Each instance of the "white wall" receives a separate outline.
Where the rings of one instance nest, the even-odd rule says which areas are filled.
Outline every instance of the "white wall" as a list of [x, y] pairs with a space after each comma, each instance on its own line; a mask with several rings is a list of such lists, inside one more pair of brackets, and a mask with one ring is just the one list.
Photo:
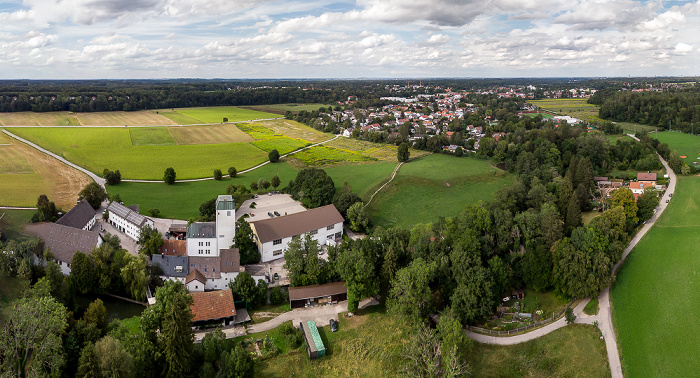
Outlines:
[[[133, 224], [127, 221], [123, 218], [117, 215], [112, 212], [109, 212], [109, 222], [116, 227], [121, 231], [134, 240], [137, 241], [140, 235], [140, 228]], [[154, 227], [154, 223], [151, 219], [147, 219], [144, 225], [148, 225], [153, 228]]]
[[216, 231], [218, 247], [217, 248], [217, 257], [219, 254], [219, 250], [230, 248], [233, 243], [233, 239], [235, 235], [235, 210], [217, 210], [216, 219]]
[[[284, 251], [288, 248], [288, 244], [292, 241], [292, 237], [282, 238], [282, 243], [275, 245], [273, 241], [262, 244], [261, 257], [261, 262], [266, 262], [278, 259], [284, 257]], [[315, 240], [321, 245], [326, 245], [329, 236], [332, 235], [334, 240], [337, 232], [343, 233], [343, 223], [341, 222], [334, 225], [334, 227], [328, 231], [326, 226], [318, 230], [317, 234], [311, 236]], [[279, 254], [275, 256], [275, 251], [279, 251], [283, 251]]]
[[219, 256], [219, 252], [217, 248], [217, 238], [187, 238], [187, 256], [201, 256], [214, 257]]

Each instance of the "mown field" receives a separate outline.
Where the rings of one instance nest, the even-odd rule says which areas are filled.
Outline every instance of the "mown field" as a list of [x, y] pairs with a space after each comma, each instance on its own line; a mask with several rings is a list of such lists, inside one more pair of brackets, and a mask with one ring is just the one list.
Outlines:
[[[326, 357], [311, 361], [303, 348], [291, 349], [276, 329], [269, 332], [251, 335], [246, 337], [261, 338], [269, 336], [280, 350], [280, 355], [263, 361], [256, 362], [255, 369], [256, 376], [285, 377], [336, 376], [371, 377], [393, 377], [402, 375], [404, 345], [410, 340], [412, 330], [400, 320], [389, 314], [380, 305], [363, 310], [359, 310], [354, 317], [348, 318], [340, 316], [338, 332], [330, 332], [329, 327], [318, 328], [326, 349]], [[609, 376], [605, 347], [599, 332], [591, 326], [578, 325], [563, 328], [534, 341], [512, 346], [473, 345], [463, 358], [469, 363], [469, 369], [474, 377], [568, 377], [572, 376], [589, 377], [604, 377]]]
[[700, 368], [700, 360], [693, 357], [700, 355], [700, 344], [696, 341], [700, 331], [700, 324], [694, 315], [700, 307], [700, 272], [700, 254], [697, 247], [700, 243], [700, 176], [680, 177], [673, 198], [663, 215], [630, 254], [618, 274], [611, 292], [614, 324], [616, 330], [624, 374], [629, 377], [683, 377], [696, 376]]
[[490, 161], [468, 158], [457, 158], [447, 155], [435, 154], [410, 161], [401, 167], [394, 181], [377, 194], [367, 209], [374, 223], [384, 227], [399, 226], [409, 228], [416, 224], [436, 221], [440, 217], [455, 216], [464, 210], [466, 206], [480, 200], [489, 201], [497, 190], [511, 182], [512, 176], [492, 166]]
[[694, 161], [700, 163], [700, 136], [693, 135], [677, 132], [672, 132], [666, 131], [664, 132], [650, 134], [651, 138], [656, 138], [660, 141], [669, 145], [671, 151], [675, 150], [682, 156], [687, 156], [684, 160], [688, 165], [693, 165]]
[[302, 111], [302, 110], [311, 111], [317, 110], [321, 107], [327, 108], [329, 106], [325, 104], [312, 103], [308, 104], [296, 103], [290, 103], [286, 104], [277, 104], [263, 105], [241, 106], [241, 108], [271, 113], [282, 115], [286, 114], [287, 111], [291, 111], [295, 113]]
[[80, 190], [92, 180], [88, 176], [20, 142], [0, 133], [0, 206], [32, 207], [36, 205], [37, 199], [41, 194], [45, 194], [61, 208], [66, 211], [74, 206]]
[[27, 237], [23, 232], [23, 227], [28, 224], [29, 224], [33, 215], [37, 211], [33, 210], [12, 210], [0, 209], [0, 216], [3, 216], [0, 220], [0, 231], [5, 239], [23, 240]]
[[566, 115], [586, 121], [598, 121], [602, 120], [598, 116], [598, 106], [587, 103], [588, 99], [582, 98], [576, 98], [572, 99], [556, 99], [534, 100], [528, 101], [528, 103], [538, 106], [541, 108], [554, 112], [560, 115]]
[[253, 110], [230, 106], [223, 106], [219, 107], [187, 108], [168, 109], [164, 109], [153, 111], [179, 124], [214, 123], [222, 123], [224, 118], [227, 118], [227, 122], [234, 122], [247, 121], [259, 119], [276, 118], [280, 116], [277, 114], [261, 112]]

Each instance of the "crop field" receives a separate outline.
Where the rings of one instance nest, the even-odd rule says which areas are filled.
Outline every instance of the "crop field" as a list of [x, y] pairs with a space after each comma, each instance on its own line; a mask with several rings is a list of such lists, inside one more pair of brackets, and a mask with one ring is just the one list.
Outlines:
[[435, 153], [407, 163], [402, 166], [393, 182], [378, 193], [368, 207], [368, 211], [374, 223], [384, 227], [398, 226], [409, 228], [416, 224], [436, 221], [440, 217], [448, 217], [457, 215], [469, 205], [480, 200], [489, 201], [497, 190], [511, 182], [512, 176], [492, 166], [489, 161], [472, 158], [459, 158]]
[[598, 117], [598, 107], [599, 106], [587, 103], [588, 100], [584, 98], [576, 98], [572, 99], [554, 99], [536, 100], [528, 101], [528, 103], [532, 104], [561, 115], [567, 115], [587, 121], [601, 121]]
[[532, 113], [528, 113], [530, 112], [522, 114], [525, 116], [533, 117], [533, 118], [539, 115], [540, 117], [541, 115], [543, 119], [547, 119], [555, 117], [552, 114], [543, 112]]
[[291, 156], [307, 165], [315, 166], [330, 165], [341, 163], [356, 163], [376, 161], [377, 159], [353, 151], [323, 146], [324, 145], [312, 147]]
[[254, 139], [233, 124], [225, 124], [221, 125], [192, 126], [186, 127], [171, 127], [167, 129], [175, 140], [177, 144], [184, 145], [209, 144], [234, 143], [241, 143], [252, 142]]
[[77, 113], [77, 117], [81, 125], [92, 126], [128, 126], [176, 125], [177, 123], [159, 114], [146, 110], [132, 111], [128, 112], [120, 111], [98, 112], [86, 113]]
[[666, 211], [630, 254], [618, 274], [611, 292], [614, 325], [616, 329], [624, 375], [631, 377], [672, 377], [695, 376], [700, 369], [700, 360], [693, 357], [700, 355], [700, 347], [696, 336], [700, 334], [700, 324], [694, 314], [700, 306], [700, 280], [698, 272], [700, 265], [700, 254], [697, 247], [700, 243], [700, 176], [679, 177], [676, 191]]
[[610, 375], [604, 341], [600, 339], [600, 331], [592, 326], [584, 325], [575, 325], [562, 328], [542, 337], [525, 343], [509, 346], [502, 346], [482, 344], [476, 344], [472, 350], [466, 353], [473, 377], [609, 377]]
[[[163, 116], [170, 118], [172, 112], [188, 117], [180, 120], [197, 120], [197, 123], [219, 123], [223, 122], [223, 118], [227, 118], [229, 122], [236, 122], [260, 119], [275, 118], [280, 116], [277, 114], [268, 113], [228, 106], [223, 106], [221, 107], [187, 108], [178, 108], [170, 112], [163, 110]], [[191, 124], [191, 121], [184, 124]], [[162, 111], [158, 110], [159, 114]]]
[[63, 112], [50, 112], [46, 113], [24, 112], [0, 113], [0, 125], [13, 126], [50, 126], [54, 125], [63, 126], [73, 126], [80, 125], [76, 113], [61, 111]]
[[[325, 146], [343, 149], [358, 152], [364, 155], [383, 161], [397, 162], [397, 147], [392, 145], [384, 144], [379, 144], [352, 138], [341, 137], [325, 144]], [[412, 159], [430, 154], [430, 152], [410, 149], [410, 158]]]
[[158, 127], [160, 128], [152, 127], [154, 128], [129, 128], [132, 145], [137, 146], [162, 145], [172, 145], [177, 144], [175, 140], [167, 128]]
[[[244, 185], [249, 188], [252, 182], [256, 182], [260, 179], [269, 180], [276, 175], [280, 178], [282, 187], [286, 186], [297, 175], [297, 170], [286, 163], [278, 163], [276, 164], [268, 164], [249, 173], [241, 174], [232, 179], [225, 175], [221, 181], [211, 180], [192, 182], [177, 182], [173, 185], [167, 185], [163, 183], [145, 183], [123, 182], [115, 186], [107, 186], [107, 190], [110, 195], [119, 194], [125, 204], [139, 204], [142, 213], [147, 214], [147, 210], [153, 208], [160, 209], [161, 217], [186, 220], [191, 217], [199, 217], [199, 206], [203, 203], [218, 195], [225, 194], [228, 185]], [[222, 167], [222, 171], [226, 174], [227, 167]]]
[[333, 138], [334, 134], [324, 133], [297, 122], [283, 119], [279, 120], [270, 120], [260, 124], [271, 130], [276, 134], [280, 134], [295, 139], [303, 139], [315, 143], [327, 140]]
[[[152, 113], [160, 114], [170, 120], [175, 124], [184, 125], [200, 124], [203, 123], [201, 120], [190, 117], [180, 113], [173, 109], [160, 109], [158, 110], [151, 110]], [[217, 121], [221, 123], [221, 120]]]
[[20, 142], [13, 140], [8, 140], [3, 137], [0, 147], [0, 206], [34, 207], [40, 194], [45, 194], [66, 212], [75, 205], [80, 190], [91, 181], [88, 176]]
[[699, 136], [677, 132], [667, 132], [663, 132], [650, 134], [651, 138], [656, 138], [660, 141], [668, 144], [671, 151], [675, 150], [682, 156], [687, 156], [684, 160], [686, 164], [691, 165], [695, 162], [700, 163], [700, 140]]
[[304, 140], [294, 139], [282, 136], [277, 136], [257, 141], [250, 143], [267, 152], [274, 150], [272, 149], [277, 149], [280, 154], [282, 155], [298, 149], [304, 147], [310, 143]]
[[241, 108], [259, 111], [264, 112], [273, 113], [281, 115], [285, 115], [287, 111], [291, 111], [295, 113], [299, 112], [303, 110], [310, 111], [318, 110], [321, 107], [326, 107], [329, 105], [314, 103], [309, 104], [293, 103], [289, 103], [287, 104], [277, 104], [263, 105], [241, 106]]
[[[210, 177], [214, 169], [221, 169], [225, 171], [228, 167], [233, 166], [240, 170], [254, 166], [267, 160], [267, 153], [248, 143], [239, 143], [196, 145], [133, 145], [129, 128], [19, 128], [10, 130], [75, 163], [99, 174], [106, 168], [120, 170], [124, 179], [146, 179], [161, 180], [166, 167], [174, 167], [178, 179]], [[164, 136], [168, 130], [164, 129], [149, 140], [161, 140], [157, 136]], [[148, 140], [144, 134], [144, 138], [137, 137], [136, 140]], [[144, 131], [136, 131], [137, 136]]]

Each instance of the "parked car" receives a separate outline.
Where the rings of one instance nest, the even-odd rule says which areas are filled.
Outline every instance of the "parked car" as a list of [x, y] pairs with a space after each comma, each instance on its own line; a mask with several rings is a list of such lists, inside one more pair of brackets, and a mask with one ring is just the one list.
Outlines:
[[276, 211], [274, 211], [274, 215], [276, 216], [280, 216], [280, 214]]
[[274, 217], [274, 215], [270, 212], [268, 212], [268, 216], [270, 217]]
[[279, 280], [279, 275], [278, 273], [274, 273], [273, 277], [275, 281], [276, 280]]
[[330, 324], [331, 330], [332, 332], [336, 332], [338, 329], [338, 323], [334, 319], [330, 319]]
[[667, 198], [666, 203], [669, 203], [670, 200], [668, 199]]
[[255, 194], [254, 193], [253, 198], [257, 199], [259, 197], [257, 196], [259, 195]]

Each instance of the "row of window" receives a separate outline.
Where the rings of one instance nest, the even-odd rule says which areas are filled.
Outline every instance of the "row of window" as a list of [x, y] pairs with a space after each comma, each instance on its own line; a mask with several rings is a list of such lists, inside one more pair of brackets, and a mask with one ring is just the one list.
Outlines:
[[[273, 241], [273, 245], [278, 245], [282, 244], [282, 239], [278, 239]], [[310, 235], [317, 235], [318, 233], [318, 229], [314, 229], [309, 232]], [[328, 225], [326, 229], [327, 231], [332, 230], [335, 228], [335, 225]], [[328, 239], [333, 239], [333, 235], [329, 235]], [[296, 237], [299, 235], [295, 236]]]
[[[204, 243], [205, 242], [199, 242], [199, 246], [205, 246]], [[210, 246], [210, 242], [206, 242], [206, 246]]]
[[208, 249], [204, 250], [200, 249], [198, 250], [198, 254], [210, 254], [211, 252], [212, 251]]

